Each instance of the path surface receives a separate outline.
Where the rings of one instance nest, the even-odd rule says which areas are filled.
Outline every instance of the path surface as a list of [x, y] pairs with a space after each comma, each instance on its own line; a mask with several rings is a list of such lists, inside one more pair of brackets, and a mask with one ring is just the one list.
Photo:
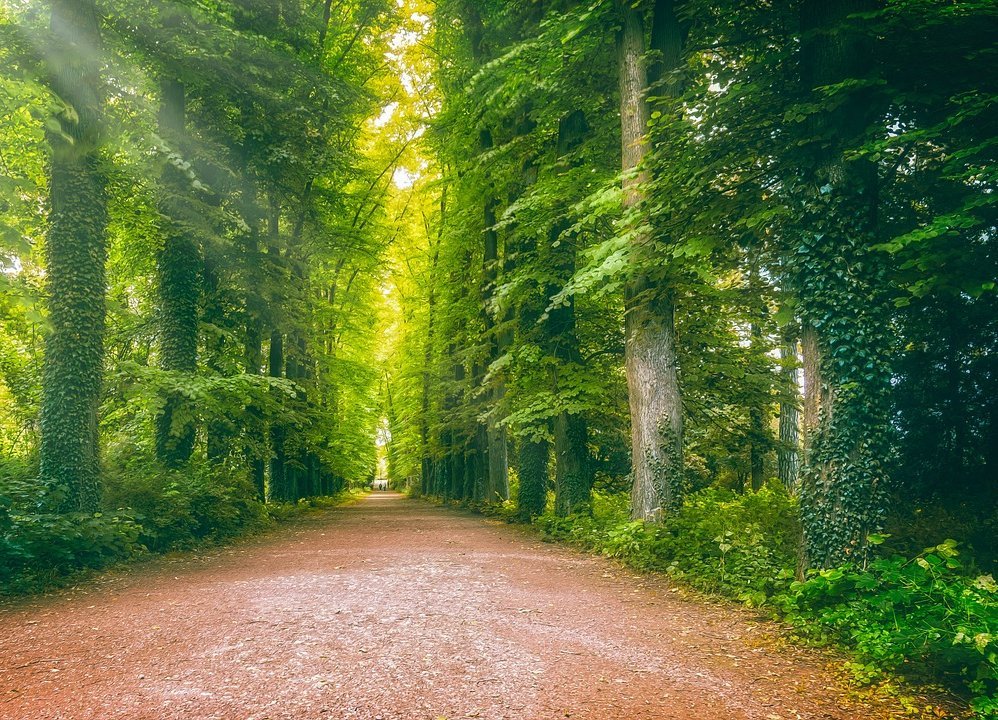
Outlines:
[[640, 720], [837, 719], [874, 717], [873, 711], [849, 704], [848, 694], [811, 653], [773, 649], [752, 614], [682, 599], [661, 579], [636, 577], [612, 563], [541, 542], [515, 528], [383, 493], [273, 535], [202, 557], [168, 558], [77, 590], [0, 610], [0, 718], [88, 720], [175, 718], [234, 720], [352, 718], [371, 720], [543, 719]]

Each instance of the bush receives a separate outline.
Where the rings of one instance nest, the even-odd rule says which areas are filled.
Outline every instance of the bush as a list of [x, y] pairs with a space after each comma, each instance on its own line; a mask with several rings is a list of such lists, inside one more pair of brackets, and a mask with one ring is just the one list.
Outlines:
[[150, 551], [160, 552], [172, 549], [191, 547], [205, 540], [221, 540], [266, 524], [269, 519], [264, 506], [254, 498], [254, 490], [242, 473], [202, 466], [196, 466], [186, 471], [161, 470], [139, 474], [110, 475], [107, 480], [104, 501], [106, 507], [127, 508], [141, 526], [140, 540]]
[[650, 525], [627, 518], [626, 496], [594, 496], [593, 514], [561, 518], [545, 514], [537, 522], [545, 537], [562, 541], [621, 560], [634, 567], [663, 571], [702, 591], [734, 597], [750, 605], [761, 605], [773, 596], [789, 589], [795, 560], [796, 540], [800, 532], [794, 501], [781, 490], [765, 488], [758, 493], [739, 495], [723, 489], [705, 489], [691, 495], [682, 509], [661, 524]]
[[850, 666], [858, 677], [872, 680], [884, 671], [898, 672], [920, 680], [941, 680], [950, 687], [964, 684], [974, 696], [974, 708], [985, 717], [998, 715], [998, 700], [994, 697], [998, 686], [998, 586], [991, 575], [972, 577], [962, 575], [955, 541], [948, 540], [909, 559], [894, 557], [876, 560], [865, 569], [843, 567], [811, 573], [806, 582], [794, 583], [782, 602], [782, 610], [803, 637], [825, 643], [832, 643], [850, 648], [859, 659]]
[[22, 592], [40, 588], [55, 579], [83, 568], [102, 568], [139, 552], [139, 527], [128, 513], [106, 514], [89, 514], [83, 513], [61, 514], [47, 512], [43, 502], [33, 484], [8, 477], [0, 480], [0, 592]]

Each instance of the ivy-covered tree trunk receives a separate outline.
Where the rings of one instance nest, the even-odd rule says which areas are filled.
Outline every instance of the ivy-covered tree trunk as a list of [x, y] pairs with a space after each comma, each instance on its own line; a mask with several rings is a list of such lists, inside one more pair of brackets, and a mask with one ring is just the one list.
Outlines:
[[106, 304], [106, 237], [107, 233], [106, 182], [100, 158], [102, 94], [99, 72], [101, 43], [99, 19], [93, 0], [53, 0], [47, 57], [51, 87], [65, 105], [55, 119], [59, 127], [47, 133], [50, 145], [48, 233], [46, 239], [46, 269], [50, 332], [46, 339], [41, 415], [40, 476], [61, 511], [93, 511], [98, 508], [100, 496], [98, 428], [97, 415], [102, 382]]
[[[869, 535], [881, 527], [885, 505], [886, 480], [883, 462], [887, 446], [890, 380], [888, 328], [889, 316], [881, 289], [885, 286], [882, 253], [873, 249], [876, 239], [877, 186], [876, 167], [865, 158], [849, 159], [845, 151], [861, 143], [865, 130], [876, 117], [876, 96], [867, 89], [873, 71], [870, 41], [863, 35], [862, 22], [851, 15], [872, 9], [873, 3], [863, 0], [832, 3], [809, 0], [799, 10], [804, 41], [801, 52], [802, 89], [821, 104], [806, 128], [811, 143], [803, 149], [799, 193], [804, 208], [798, 247], [791, 253], [804, 333], [808, 397], [804, 413], [809, 432], [800, 492], [806, 566], [824, 568], [866, 559]], [[846, 81], [859, 81], [856, 87], [830, 101], [817, 89]]]
[[[621, 123], [624, 208], [632, 225], [631, 258], [634, 268], [625, 288], [625, 367], [630, 405], [633, 481], [631, 497], [631, 514], [635, 519], [654, 520], [681, 504], [682, 472], [682, 408], [675, 341], [674, 298], [670, 289], [648, 275], [652, 262], [662, 262], [649, 256], [653, 243], [646, 210], [646, 187], [651, 178], [644, 163], [650, 149], [647, 137], [650, 117], [647, 95], [649, 88], [646, 58], [645, 28], [641, 12], [626, 1], [619, 4], [622, 25], [617, 38]], [[676, 22], [670, 2], [656, 2], [656, 23]], [[674, 46], [665, 61], [672, 67], [678, 66], [681, 47]], [[670, 11], [669, 19], [658, 16], [666, 10]]]
[[528, 521], [545, 511], [549, 473], [548, 467], [550, 450], [548, 442], [544, 439], [522, 438], [519, 445], [519, 487], [517, 501], [518, 514], [522, 521]]
[[[205, 363], [209, 372], [216, 376], [225, 376], [227, 369], [227, 344], [226, 340], [230, 333], [225, 331], [232, 323], [232, 319], [227, 311], [223, 294], [219, 266], [216, 258], [205, 251], [203, 263], [203, 286], [204, 302], [202, 315], [205, 326], [213, 329], [204, 336], [205, 352]], [[216, 464], [223, 462], [229, 457], [232, 449], [231, 444], [238, 431], [233, 418], [229, 414], [213, 417], [208, 421], [206, 429], [206, 449], [208, 461]]]
[[[186, 227], [190, 222], [189, 181], [181, 164], [186, 120], [186, 98], [184, 85], [179, 80], [168, 78], [161, 83], [162, 101], [159, 120], [160, 132], [171, 148], [162, 172], [160, 208], [164, 230], [163, 246], [157, 256], [160, 342], [160, 365], [164, 370], [193, 376], [197, 369], [198, 325], [198, 311], [200, 303], [201, 257], [197, 241]], [[196, 435], [195, 410], [182, 392], [169, 392], [162, 411], [157, 419], [156, 434], [157, 456], [166, 466], [176, 468], [185, 464], [192, 454]]]

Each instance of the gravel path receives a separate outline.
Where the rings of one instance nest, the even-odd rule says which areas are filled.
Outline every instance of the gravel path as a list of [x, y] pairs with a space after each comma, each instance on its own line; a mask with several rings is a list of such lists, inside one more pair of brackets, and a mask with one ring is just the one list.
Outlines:
[[830, 719], [890, 717], [889, 708], [859, 708], [813, 653], [773, 649], [766, 624], [738, 609], [683, 599], [660, 578], [638, 577], [612, 563], [541, 542], [516, 528], [379, 492], [354, 505], [313, 517], [290, 529], [210, 554], [163, 559], [77, 589], [0, 609], [0, 718], [88, 720], [175, 718], [241, 720], [328, 718], [379, 720], [537, 719], [648, 720]]

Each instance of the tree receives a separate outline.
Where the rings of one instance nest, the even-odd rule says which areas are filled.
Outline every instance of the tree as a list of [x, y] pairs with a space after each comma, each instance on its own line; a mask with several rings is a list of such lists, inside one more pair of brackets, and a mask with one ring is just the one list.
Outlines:
[[100, 500], [100, 466], [97, 416], [103, 377], [106, 278], [107, 192], [101, 152], [103, 91], [99, 72], [101, 44], [100, 21], [95, 3], [88, 0], [53, 0], [51, 15], [51, 31], [47, 56], [51, 87], [62, 105], [47, 131], [51, 152], [49, 179], [49, 225], [46, 240], [47, 289], [51, 330], [46, 341], [41, 420], [40, 475], [60, 509], [95, 512]]
[[[197, 369], [197, 358], [202, 267], [200, 248], [190, 229], [192, 224], [190, 200], [185, 201], [190, 192], [190, 180], [185, 170], [191, 164], [184, 159], [186, 114], [186, 94], [183, 82], [175, 78], [164, 78], [161, 83], [160, 133], [168, 144], [162, 177], [161, 206], [165, 230], [162, 248], [157, 257], [160, 310], [160, 364], [164, 370], [193, 376]], [[166, 397], [162, 413], [157, 417], [156, 448], [159, 459], [169, 467], [180, 467], [189, 460], [193, 451], [196, 431], [194, 411], [181, 393], [173, 392]]]
[[[633, 478], [631, 509], [633, 518], [655, 520], [682, 503], [682, 403], [677, 364], [674, 294], [664, 277], [651, 276], [655, 241], [646, 214], [646, 188], [651, 180], [651, 169], [645, 164], [650, 148], [647, 135], [651, 117], [648, 98], [650, 88], [646, 59], [645, 23], [641, 10], [629, 2], [619, 3], [621, 27], [617, 39], [621, 126], [624, 209], [629, 215], [632, 274], [625, 286], [625, 363], [630, 402]], [[673, 69], [679, 64], [681, 38], [671, 1], [661, 0], [655, 4], [653, 26], [664, 40], [663, 69]]]
[[804, 42], [801, 52], [801, 80], [804, 93], [821, 95], [828, 88], [841, 88], [845, 96], [823, 100], [805, 128], [809, 139], [800, 169], [800, 191], [805, 213], [801, 219], [793, 270], [804, 329], [805, 369], [809, 398], [805, 415], [809, 433], [800, 490], [806, 555], [805, 565], [826, 568], [865, 557], [868, 536], [882, 528], [887, 483], [882, 462], [886, 449], [890, 381], [883, 259], [873, 248], [877, 232], [877, 168], [865, 158], [849, 159], [845, 150], [860, 143], [876, 115], [875, 95], [871, 96], [871, 41], [859, 27], [856, 14], [871, 7], [864, 1], [844, 3], [804, 2], [800, 11]]

